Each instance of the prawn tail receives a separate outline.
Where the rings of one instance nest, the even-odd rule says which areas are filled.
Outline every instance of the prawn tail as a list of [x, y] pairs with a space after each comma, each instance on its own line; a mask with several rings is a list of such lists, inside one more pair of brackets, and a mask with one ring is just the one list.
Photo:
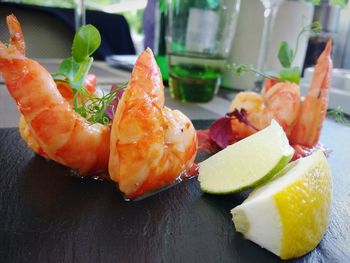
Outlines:
[[324, 119], [325, 119], [328, 105], [329, 90], [330, 84], [330, 77], [332, 69], [332, 62], [331, 55], [332, 45], [331, 41], [328, 41], [327, 45], [317, 61], [312, 81], [309, 89], [304, 101], [302, 103], [301, 110], [298, 119], [291, 135], [291, 143], [311, 147], [317, 144], [318, 142]]
[[8, 16], [7, 15], [6, 19], [10, 35], [9, 44], [10, 48], [16, 49], [19, 53], [24, 55], [25, 53], [25, 43], [21, 27], [19, 22], [15, 16], [15, 15], [12, 14]]
[[23, 60], [25, 57], [25, 44], [23, 35], [20, 24], [16, 17], [12, 14], [6, 17], [8, 27], [10, 34], [9, 44], [8, 45], [0, 41], [0, 72], [5, 73], [10, 70], [10, 66], [16, 64], [12, 60]]

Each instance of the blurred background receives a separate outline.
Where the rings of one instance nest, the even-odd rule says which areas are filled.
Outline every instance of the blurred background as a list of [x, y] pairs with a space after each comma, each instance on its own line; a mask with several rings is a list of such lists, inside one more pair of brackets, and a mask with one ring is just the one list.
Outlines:
[[[156, 42], [160, 39], [154, 39], [160, 32], [153, 32], [160, 28], [156, 23], [164, 23], [165, 20], [160, 21], [159, 12], [159, 2], [166, 2], [162, 0], [83, 0], [84, 4], [87, 10], [101, 11], [108, 14], [117, 14], [123, 16], [126, 20], [129, 26], [133, 44], [135, 48], [135, 53], [139, 54], [144, 48], [147, 45], [154, 49]], [[311, 37], [308, 47], [308, 53], [305, 59], [305, 66], [312, 64], [319, 48], [320, 43], [324, 42], [324, 38], [330, 37], [334, 40], [335, 46], [333, 57], [335, 67], [346, 68], [350, 68], [350, 8], [349, 4], [345, 9], [330, 4], [331, 0], [321, 0], [321, 4], [313, 8], [310, 12], [314, 21], [318, 20], [322, 22], [323, 30], [320, 36], [315, 37]], [[249, 41], [259, 42], [259, 24], [261, 28], [262, 11], [263, 7], [259, 0], [246, 0], [241, 2], [241, 10], [235, 39], [238, 40], [244, 34], [248, 35], [254, 33], [257, 39], [249, 39]], [[73, 10], [76, 6], [76, 1], [71, 0], [1, 0], [0, 10], [3, 13], [12, 6], [28, 6], [38, 7], [39, 11], [41, 6], [51, 11], [60, 8]], [[286, 2], [296, 2], [303, 3], [301, 9], [289, 10], [289, 13], [298, 12], [308, 8], [305, 1], [296, 1], [290, 0]], [[280, 24], [289, 19], [282, 14], [277, 19], [276, 24]], [[117, 38], [120, 29], [115, 24], [114, 29]], [[4, 30], [4, 19], [1, 19], [1, 34]], [[283, 13], [284, 9], [282, 5], [280, 12]], [[305, 22], [308, 18], [304, 15]], [[298, 14], [294, 13], [294, 16], [298, 17]], [[246, 20], [249, 20], [248, 27]], [[134, 54], [130, 50], [129, 54]], [[253, 13], [254, 16], [248, 15]], [[46, 57], [46, 54], [41, 55]]]
[[[147, 47], [152, 48], [162, 72], [164, 83], [168, 85], [167, 59], [166, 55], [167, 25], [167, 12], [166, 7], [168, 0], [27, 0], [0, 0], [0, 39], [8, 39], [8, 34], [4, 17], [13, 11], [19, 19], [25, 34], [27, 46], [27, 56], [46, 59], [57, 58], [64, 58], [70, 56], [70, 50], [72, 41], [76, 28], [77, 9], [83, 5], [86, 10], [86, 23], [91, 23], [99, 29], [102, 39], [101, 46], [94, 55], [95, 60], [105, 62], [111, 67], [120, 69], [130, 74], [137, 55]], [[226, 63], [230, 64], [235, 63], [257, 65], [261, 43], [263, 28], [265, 2], [278, 2], [279, 6], [268, 42], [268, 48], [265, 55], [264, 66], [265, 70], [279, 71], [281, 67], [277, 57], [280, 42], [285, 40], [294, 45], [298, 33], [302, 27], [309, 24], [313, 21], [320, 21], [322, 26], [322, 32], [318, 34], [304, 34], [301, 39], [297, 56], [293, 64], [303, 69], [301, 87], [304, 93], [310, 82], [316, 60], [323, 49], [327, 40], [332, 38], [333, 44], [333, 51], [332, 55], [334, 66], [330, 107], [342, 106], [348, 113], [350, 110], [350, 4], [343, 8], [333, 5], [331, 0], [320, 0], [320, 5], [312, 5], [313, 1], [301, 0], [245, 0], [240, 2], [240, 8], [237, 19], [236, 31], [229, 52]], [[230, 69], [226, 69], [219, 84], [220, 88], [219, 95], [229, 100], [233, 98], [231, 91], [250, 90], [254, 85], [255, 74], [250, 73], [238, 78]], [[207, 0], [209, 6], [215, 4], [219, 0]], [[181, 0], [192, 5], [200, 1]], [[197, 31], [204, 31], [208, 29], [199, 27]]]

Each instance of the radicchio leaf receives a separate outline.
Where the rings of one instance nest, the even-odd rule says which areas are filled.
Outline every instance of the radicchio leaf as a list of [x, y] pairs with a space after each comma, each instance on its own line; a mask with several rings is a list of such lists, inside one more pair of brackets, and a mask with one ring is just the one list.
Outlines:
[[245, 124], [253, 129], [257, 131], [259, 131], [259, 129], [252, 124], [248, 119], [248, 115], [246, 110], [243, 108], [242, 107], [239, 111], [236, 107], [232, 112], [227, 114], [226, 116], [232, 117], [233, 116], [240, 122]]
[[123, 94], [125, 89], [120, 89], [121, 88], [120, 87], [114, 84], [113, 84], [111, 88], [111, 92], [117, 89], [119, 89], [117, 92], [115, 97], [110, 103], [107, 107], [105, 111], [107, 116], [108, 116], [110, 120], [113, 120], [115, 112], [117, 108], [119, 102]]
[[203, 152], [211, 154], [218, 152], [220, 149], [220, 148], [210, 137], [209, 129], [205, 129], [207, 130], [196, 130], [198, 141], [198, 152]]
[[229, 114], [226, 114], [225, 117], [219, 119], [214, 122], [209, 128], [209, 133], [211, 140], [212, 140], [222, 149], [235, 142], [235, 138], [234, 134], [232, 130], [230, 116]]

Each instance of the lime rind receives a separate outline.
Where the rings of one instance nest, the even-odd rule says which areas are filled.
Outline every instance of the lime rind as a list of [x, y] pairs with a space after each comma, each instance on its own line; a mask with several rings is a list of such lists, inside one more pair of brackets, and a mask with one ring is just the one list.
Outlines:
[[277, 122], [273, 120], [270, 126], [230, 146], [199, 164], [199, 174], [198, 178], [201, 190], [206, 193], [222, 195], [235, 193], [244, 191], [262, 184], [266, 182], [282, 170], [288, 163], [294, 155], [294, 149], [290, 146], [287, 138], [282, 128]]
[[241, 192], [254, 188], [263, 184], [268, 181], [281, 171], [289, 162], [292, 159], [293, 155], [289, 155], [287, 156], [283, 156], [280, 160], [276, 165], [276, 166], [271, 169], [266, 175], [257, 180], [252, 182], [252, 183], [240, 188], [234, 189], [227, 191], [220, 192], [216, 191], [212, 191], [207, 189], [204, 187], [203, 188], [201, 183], [200, 187], [203, 192], [210, 194], [223, 195], [225, 195], [232, 194]]

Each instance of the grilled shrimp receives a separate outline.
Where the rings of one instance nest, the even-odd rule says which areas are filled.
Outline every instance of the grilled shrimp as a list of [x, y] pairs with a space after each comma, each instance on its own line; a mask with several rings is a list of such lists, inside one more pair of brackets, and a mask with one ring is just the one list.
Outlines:
[[[280, 82], [263, 89], [262, 94], [258, 94], [253, 92], [242, 92], [237, 94], [230, 107], [230, 111], [243, 108], [247, 111], [248, 120], [259, 130], [268, 126], [274, 118], [283, 128], [292, 145], [300, 145], [308, 147], [315, 146], [318, 142], [322, 125], [326, 115], [328, 100], [330, 74], [332, 69], [331, 51], [332, 47], [330, 40], [325, 49], [319, 58], [316, 66], [311, 85], [304, 100], [300, 97], [299, 88], [296, 84], [285, 82]], [[253, 134], [256, 130], [239, 121], [233, 116], [231, 122], [232, 129], [238, 136], [241, 139]]]
[[[24, 115], [20, 115], [19, 122], [19, 131], [22, 138], [26, 143], [28, 147], [29, 147], [36, 153], [46, 158], [48, 158], [43, 149], [40, 147], [39, 142], [37, 142], [23, 116]], [[69, 102], [72, 107], [73, 104], [73, 90], [68, 83], [59, 81], [55, 81], [57, 89], [58, 89], [63, 98]], [[95, 96], [96, 86], [96, 76], [92, 74], [88, 74], [85, 82], [85, 86], [88, 91], [91, 95]]]
[[54, 81], [45, 68], [35, 61], [25, 57], [25, 44], [19, 23], [14, 15], [7, 16], [7, 22], [10, 33], [10, 42], [8, 46], [0, 42], [0, 71], [10, 94], [15, 101], [28, 127], [28, 134], [33, 137], [37, 147], [41, 149], [46, 157], [74, 169], [78, 170], [81, 175], [105, 171], [108, 165], [110, 134], [110, 128], [100, 124], [89, 124], [86, 120], [73, 110], [69, 102], [60, 94]]
[[179, 111], [164, 107], [164, 89], [159, 69], [156, 63], [151, 50], [147, 49], [139, 57], [134, 68], [128, 85], [119, 103], [112, 126], [110, 150], [109, 173], [112, 180], [118, 182], [120, 190], [130, 199], [158, 189], [172, 183], [182, 172], [187, 170], [192, 166], [197, 150], [197, 139], [195, 130], [190, 120]]
[[[249, 121], [259, 130], [264, 128], [270, 125], [272, 119], [275, 119], [282, 127], [288, 136], [291, 134], [292, 128], [296, 122], [300, 107], [300, 93], [298, 85], [290, 83], [281, 82], [276, 84], [264, 93], [260, 94], [253, 92], [242, 92], [237, 94], [230, 107], [230, 111], [244, 108], [247, 112]], [[239, 138], [244, 138], [256, 132], [253, 128], [246, 125], [235, 118], [231, 118], [231, 125], [234, 132], [236, 132]]]
[[299, 112], [296, 124], [293, 128], [290, 138], [291, 143], [310, 147], [316, 145], [319, 139], [323, 122], [326, 116], [328, 103], [330, 80], [330, 76], [332, 69], [332, 61], [331, 56], [332, 44], [330, 40], [327, 44], [325, 49], [318, 59], [313, 76], [313, 78], [307, 94], [301, 106], [300, 112]]

